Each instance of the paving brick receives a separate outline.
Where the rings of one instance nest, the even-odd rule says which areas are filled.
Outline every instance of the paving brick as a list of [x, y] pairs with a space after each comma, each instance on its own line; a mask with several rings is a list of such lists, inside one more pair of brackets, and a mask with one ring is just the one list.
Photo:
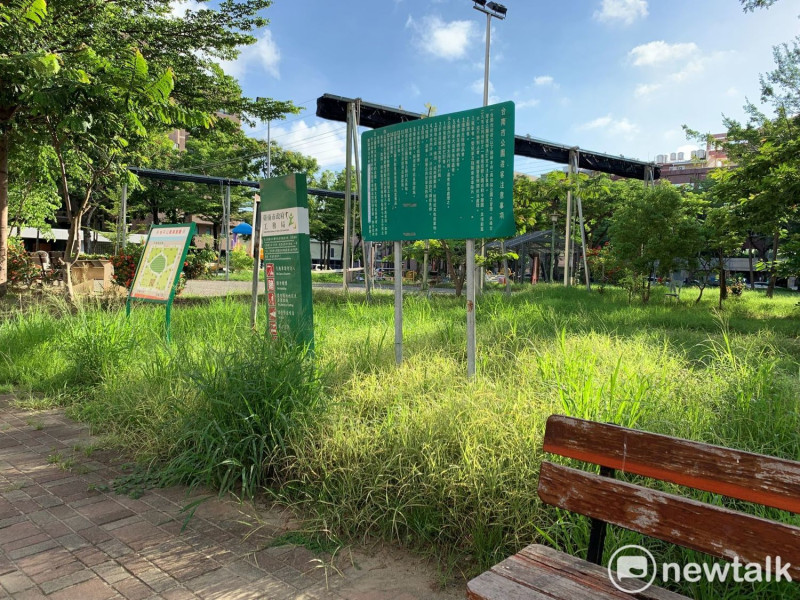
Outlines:
[[58, 543], [51, 539], [46, 539], [46, 540], [8, 552], [8, 556], [13, 560], [15, 560], [39, 553], [43, 551], [58, 547]]
[[107, 600], [116, 595], [116, 591], [107, 584], [98, 578], [95, 578], [61, 590], [53, 594], [48, 596], [48, 600]]
[[63, 564], [67, 564], [74, 561], [74, 556], [62, 547], [58, 546], [57, 547], [16, 560], [17, 566], [26, 573], [33, 576], [52, 568], [57, 568]]
[[24, 590], [35, 587], [35, 582], [22, 572], [16, 571], [2, 576], [0, 576], [0, 585], [8, 593], [13, 595]]
[[16, 523], [4, 528], [0, 529], [0, 547], [9, 548], [10, 544], [18, 540], [22, 540], [43, 533], [42, 529], [33, 522], [24, 521]]
[[116, 583], [115, 583], [113, 587], [128, 600], [143, 600], [152, 596], [153, 594], [153, 590], [141, 581], [133, 577], [128, 577]]
[[197, 598], [195, 594], [188, 590], [184, 588], [174, 588], [163, 591], [161, 594], [164, 600], [193, 600]]
[[81, 569], [65, 575], [43, 582], [39, 584], [42, 590], [46, 595], [75, 585], [92, 579], [96, 578], [95, 574], [91, 571], [86, 569]]

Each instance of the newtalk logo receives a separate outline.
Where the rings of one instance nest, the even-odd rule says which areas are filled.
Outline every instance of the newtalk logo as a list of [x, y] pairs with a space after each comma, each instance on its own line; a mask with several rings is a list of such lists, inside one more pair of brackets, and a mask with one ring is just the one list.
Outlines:
[[736, 556], [732, 562], [718, 563], [688, 563], [681, 565], [674, 563], [663, 563], [659, 572], [658, 566], [652, 554], [646, 549], [637, 545], [626, 545], [615, 551], [611, 558], [608, 568], [609, 579], [616, 588], [630, 594], [640, 593], [650, 587], [660, 575], [659, 585], [675, 582], [688, 582], [692, 583], [701, 581], [716, 582], [732, 581], [737, 582], [768, 582], [793, 581], [788, 571], [791, 567], [791, 563], [784, 563], [780, 557], [767, 556], [764, 563], [742, 563]]

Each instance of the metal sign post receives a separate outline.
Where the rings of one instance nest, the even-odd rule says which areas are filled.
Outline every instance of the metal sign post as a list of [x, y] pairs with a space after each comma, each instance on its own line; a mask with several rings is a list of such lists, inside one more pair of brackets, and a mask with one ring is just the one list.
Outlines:
[[258, 196], [253, 199], [253, 212], [254, 210], [252, 229], [252, 253], [254, 261], [252, 277], [252, 288], [251, 311], [250, 319], [251, 323], [251, 327], [255, 332], [257, 325], [258, 289], [260, 266], [260, 252], [261, 248], [260, 239], [260, 224], [261, 222]]
[[402, 243], [399, 241], [394, 241], [394, 288], [395, 292], [394, 307], [395, 335], [395, 353], [396, 365], [400, 365], [403, 359], [402, 340], [403, 307], [402, 286]]
[[475, 239], [466, 239], [466, 277], [467, 299], [466, 324], [467, 334], [467, 373], [469, 377], [474, 376], [476, 371], [476, 330], [475, 307], [476, 292], [475, 273]]

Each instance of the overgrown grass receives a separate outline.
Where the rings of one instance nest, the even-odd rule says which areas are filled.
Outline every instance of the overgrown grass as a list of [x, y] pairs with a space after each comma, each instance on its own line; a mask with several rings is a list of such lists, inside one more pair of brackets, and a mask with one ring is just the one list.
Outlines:
[[[714, 311], [715, 298], [672, 304], [656, 290], [649, 305], [628, 304], [625, 293], [611, 288], [600, 294], [539, 284], [506, 300], [502, 293], [487, 293], [478, 301], [478, 376], [465, 378], [465, 301], [449, 296], [408, 295], [405, 300], [405, 364], [394, 368], [392, 295], [378, 292], [372, 305], [364, 304], [363, 295], [315, 292], [316, 354], [312, 361], [250, 334], [247, 298], [177, 304], [173, 310], [173, 345], [163, 343], [163, 307], [136, 306], [130, 320], [97, 305], [71, 311], [55, 302], [8, 313], [0, 325], [0, 385], [44, 394], [68, 404], [75, 414], [150, 465], [160, 480], [210, 484], [245, 496], [266, 485], [275, 497], [300, 509], [313, 528], [347, 539], [370, 534], [391, 539], [438, 556], [444, 569], [477, 572], [533, 541], [549, 542], [582, 556], [588, 543], [588, 520], [541, 506], [536, 493], [544, 422], [551, 413], [568, 414], [800, 460], [800, 354], [797, 297], [789, 294], [768, 301], [758, 291], [728, 302], [722, 314]], [[680, 589], [698, 597], [800, 597], [796, 586], [697, 586]], [[695, 554], [648, 541], [660, 556], [680, 563], [694, 559]], [[607, 547], [640, 541], [631, 533], [613, 529]], [[763, 510], [758, 514], [793, 522], [797, 519]]]

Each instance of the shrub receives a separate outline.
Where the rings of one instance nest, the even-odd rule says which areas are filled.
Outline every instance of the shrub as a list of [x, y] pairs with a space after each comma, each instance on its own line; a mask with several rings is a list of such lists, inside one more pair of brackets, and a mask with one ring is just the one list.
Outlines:
[[208, 276], [208, 270], [207, 263], [214, 262], [218, 259], [217, 255], [213, 250], [207, 249], [200, 249], [191, 247], [184, 263], [184, 267], [183, 272], [187, 279], [199, 279]]
[[111, 256], [110, 259], [114, 268], [112, 279], [115, 284], [129, 289], [132, 284], [138, 264], [144, 249], [144, 245], [127, 245], [117, 254]]
[[237, 247], [231, 251], [230, 262], [231, 271], [248, 270], [252, 270], [254, 262], [253, 258], [247, 254], [248, 253], [244, 250]]
[[738, 297], [742, 295], [745, 286], [744, 281], [741, 277], [736, 277], [731, 283], [728, 289], [729, 293], [733, 295]]
[[29, 287], [42, 275], [41, 271], [26, 252], [22, 240], [18, 238], [12, 237], [8, 239], [8, 280], [13, 285], [24, 285]]

